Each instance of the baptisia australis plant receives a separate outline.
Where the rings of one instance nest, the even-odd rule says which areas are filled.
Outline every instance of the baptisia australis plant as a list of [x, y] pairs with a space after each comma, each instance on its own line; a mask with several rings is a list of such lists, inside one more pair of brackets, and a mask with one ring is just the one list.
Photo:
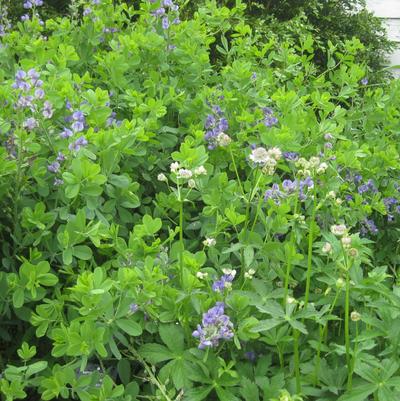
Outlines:
[[42, 11], [39, 1], [23, 1], [32, 4], [27, 19], [12, 26], [0, 21], [0, 143], [0, 234], [1, 238], [0, 305], [0, 396], [9, 401], [18, 399], [134, 401], [144, 399], [171, 401], [290, 401], [303, 399], [309, 401], [392, 401], [400, 398], [398, 351], [398, 291], [396, 277], [399, 211], [399, 145], [394, 139], [399, 127], [400, 82], [366, 85], [361, 82], [369, 73], [354, 61], [363, 49], [358, 39], [327, 49], [328, 71], [322, 73], [313, 63], [315, 40], [302, 24], [296, 39], [281, 40], [276, 32], [263, 36], [243, 19], [243, 2], [209, 2], [199, 6], [195, 18], [176, 24], [188, 9], [184, 1], [145, 0], [134, 2], [86, 0], [70, 2], [73, 16], [48, 19], [43, 27], [35, 14]]

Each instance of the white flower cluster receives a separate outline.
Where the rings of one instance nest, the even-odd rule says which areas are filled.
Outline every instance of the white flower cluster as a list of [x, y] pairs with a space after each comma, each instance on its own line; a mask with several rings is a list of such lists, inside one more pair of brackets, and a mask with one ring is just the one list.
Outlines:
[[331, 225], [331, 232], [335, 235], [342, 238], [340, 239], [343, 249], [345, 249], [346, 250], [348, 255], [353, 258], [356, 258], [359, 254], [358, 250], [356, 248], [352, 247], [352, 238], [348, 235], [348, 231], [347, 227], [343, 224], [339, 224], [335, 225]]
[[244, 277], [247, 279], [252, 279], [254, 275], [257, 272], [253, 269], [249, 269], [248, 271], [244, 273]]
[[337, 236], [342, 236], [346, 234], [347, 232], [347, 227], [343, 224], [339, 224], [335, 225], [332, 225], [330, 229], [333, 234]]
[[196, 277], [200, 279], [200, 280], [205, 279], [208, 277], [208, 273], [206, 272], [200, 272], [200, 271], [196, 273]]
[[255, 164], [262, 167], [263, 174], [271, 175], [275, 172], [276, 164], [277, 166], [277, 161], [281, 158], [282, 154], [281, 150], [279, 148], [275, 147], [268, 150], [262, 147], [257, 147], [252, 150], [251, 154], [249, 155], [249, 159]]
[[321, 161], [319, 157], [314, 156], [307, 160], [304, 158], [300, 158], [296, 161], [295, 165], [299, 168], [298, 173], [301, 176], [305, 176], [307, 177], [312, 175], [312, 171], [319, 175], [325, 173], [328, 167], [327, 163]]
[[205, 237], [207, 238], [203, 241], [203, 245], [207, 247], [211, 247], [216, 245], [216, 240], [213, 238]]
[[[182, 166], [177, 162], [173, 162], [170, 166], [170, 170], [172, 174], [175, 174], [176, 178], [184, 180], [188, 180], [187, 181], [189, 188], [195, 188], [196, 184], [193, 177], [197, 177], [201, 175], [207, 175], [207, 169], [203, 166], [198, 167], [193, 170], [188, 169], [180, 167]], [[157, 176], [158, 181], [163, 182], [168, 182], [168, 179], [166, 175], [162, 173]]]
[[340, 198], [337, 198], [337, 196], [335, 192], [336, 191], [329, 191], [327, 195], [327, 198], [329, 198], [335, 201], [336, 204], [340, 206], [343, 202], [344, 201]]

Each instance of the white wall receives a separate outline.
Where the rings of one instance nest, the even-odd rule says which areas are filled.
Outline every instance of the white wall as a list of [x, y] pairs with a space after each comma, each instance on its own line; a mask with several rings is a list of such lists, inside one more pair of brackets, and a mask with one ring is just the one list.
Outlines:
[[[377, 16], [381, 18], [385, 21], [387, 27], [388, 37], [392, 40], [398, 42], [398, 48], [390, 55], [390, 59], [391, 65], [400, 65], [400, 0], [367, 0], [367, 4], [369, 9]], [[395, 75], [400, 76], [400, 69], [395, 71]]]

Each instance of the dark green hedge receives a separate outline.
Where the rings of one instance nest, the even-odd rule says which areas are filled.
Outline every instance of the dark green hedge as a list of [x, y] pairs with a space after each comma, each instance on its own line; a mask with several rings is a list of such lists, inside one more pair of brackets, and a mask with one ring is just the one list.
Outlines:
[[[292, 36], [294, 40], [298, 40], [306, 32], [310, 32], [320, 48], [315, 61], [324, 69], [327, 63], [326, 52], [329, 41], [340, 46], [340, 43], [355, 36], [366, 46], [366, 50], [358, 55], [359, 61], [367, 63], [373, 74], [385, 67], [387, 53], [393, 48], [393, 43], [387, 39], [381, 20], [365, 9], [365, 0], [249, 0], [243, 0], [247, 7], [246, 14], [249, 24], [263, 35], [268, 35], [272, 32], [282, 36]], [[46, 0], [41, 12], [48, 16], [67, 13], [69, 8], [70, 0]], [[23, 0], [2, 0], [3, 4], [8, 4], [12, 19], [16, 19], [24, 13]], [[182, 11], [187, 15], [191, 15], [207, 0], [187, 1]], [[216, 0], [222, 6], [233, 7], [238, 0]], [[129, 4], [137, 4], [140, 0], [124, 0]]]

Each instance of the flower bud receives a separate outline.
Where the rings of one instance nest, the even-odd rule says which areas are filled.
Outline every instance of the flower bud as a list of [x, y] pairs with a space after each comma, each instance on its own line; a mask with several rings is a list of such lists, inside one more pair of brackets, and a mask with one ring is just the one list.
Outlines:
[[196, 277], [200, 279], [204, 279], [208, 277], [208, 273], [206, 272], [197, 272], [196, 275]]
[[201, 167], [197, 167], [194, 171], [194, 173], [196, 176], [201, 175], [206, 175], [207, 173], [207, 171], [204, 166], [199, 166]]
[[343, 278], [338, 278], [336, 282], [336, 287], [339, 288], [343, 288], [345, 285], [345, 280], [344, 282]]
[[195, 189], [196, 184], [194, 180], [193, 179], [189, 179], [188, 184], [189, 188], [193, 189], [194, 187]]
[[330, 243], [326, 242], [323, 246], [322, 248], [322, 252], [326, 254], [331, 253], [332, 251], [332, 245]]
[[345, 225], [343, 224], [339, 224], [337, 225], [332, 225], [330, 230], [331, 230], [332, 233], [337, 236], [342, 236], [346, 233], [347, 229]]
[[318, 167], [316, 171], [317, 171], [317, 174], [321, 174], [326, 172], [324, 171], [326, 171], [328, 167], [327, 163], [323, 162], [324, 163], [321, 163]]
[[172, 173], [176, 173], [180, 167], [180, 164], [178, 162], [174, 162], [170, 165], [170, 169]]
[[203, 245], [209, 247], [215, 246], [216, 244], [216, 240], [214, 238], [210, 238], [208, 237], [203, 241]]
[[287, 299], [287, 304], [292, 304], [296, 302], [295, 298], [288, 296]]
[[160, 173], [157, 177], [158, 181], [165, 182], [169, 181], [168, 180], [166, 176], [164, 175], [166, 174]]
[[347, 248], [351, 246], [352, 241], [351, 237], [347, 236], [345, 236], [341, 238], [341, 242], [343, 246], [343, 247]]
[[356, 311], [352, 311], [350, 316], [352, 321], [355, 322], [359, 321], [361, 318], [361, 314]]
[[359, 255], [359, 253], [357, 249], [356, 248], [352, 248], [350, 249], [349, 249], [348, 253], [350, 257], [355, 258]]

